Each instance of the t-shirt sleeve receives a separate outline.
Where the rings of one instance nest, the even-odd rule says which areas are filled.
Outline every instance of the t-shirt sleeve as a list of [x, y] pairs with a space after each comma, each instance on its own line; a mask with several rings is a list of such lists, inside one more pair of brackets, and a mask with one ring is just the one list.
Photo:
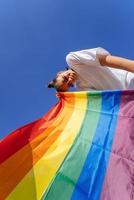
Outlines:
[[88, 49], [74, 52], [70, 52], [66, 57], [66, 61], [68, 65], [68, 66], [72, 68], [77, 66], [80, 65], [82, 66], [83, 64], [86, 65], [91, 65], [96, 63], [96, 64], [100, 65], [99, 59], [99, 55], [105, 56], [111, 54], [108, 51], [100, 47], [92, 49]]
[[99, 59], [99, 57], [104, 56], [111, 55], [110, 52], [105, 49], [101, 47], [97, 47], [99, 48], [96, 48], [96, 60], [99, 64], [100, 65], [101, 65]]

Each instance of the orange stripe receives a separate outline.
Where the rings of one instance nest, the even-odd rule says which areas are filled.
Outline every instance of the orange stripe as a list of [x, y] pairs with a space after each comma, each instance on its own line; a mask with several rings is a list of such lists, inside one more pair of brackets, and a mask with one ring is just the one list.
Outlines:
[[[14, 155], [7, 160], [3, 163], [1, 164], [0, 169], [0, 196], [1, 200], [4, 200], [6, 197], [14, 188], [28, 172], [32, 167], [45, 153], [57, 138], [62, 132], [63, 131], [73, 112], [74, 107], [67, 107], [68, 102], [65, 102], [65, 107], [62, 111], [58, 118], [51, 124], [49, 128], [24, 147]], [[71, 98], [69, 104], [74, 105], [74, 98]]]
[[61, 112], [64, 108], [64, 101], [62, 100], [52, 108], [46, 115], [42, 117], [38, 123], [33, 127], [32, 134], [29, 139], [30, 142], [37, 136], [47, 129], [56, 119], [60, 114]]
[[[13, 132], [0, 142], [0, 152], [4, 152], [1, 154], [0, 155], [0, 164], [3, 162], [18, 151], [26, 145], [45, 130], [58, 116], [63, 108], [63, 101], [61, 101], [53, 107], [49, 112], [40, 119], [26, 125], [20, 128], [19, 128]], [[43, 126], [43, 127], [41, 126], [42, 124]], [[17, 140], [17, 144], [16, 142]]]

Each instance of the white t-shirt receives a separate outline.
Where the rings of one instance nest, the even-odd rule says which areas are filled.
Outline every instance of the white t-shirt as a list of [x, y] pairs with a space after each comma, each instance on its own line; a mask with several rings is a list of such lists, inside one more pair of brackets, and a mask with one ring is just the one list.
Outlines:
[[128, 72], [124, 70], [117, 69], [108, 67], [109, 66], [101, 66], [100, 61], [99, 63], [98, 55], [110, 55], [110, 53], [106, 50], [100, 47], [97, 48], [89, 49], [69, 53], [66, 58], [67, 63], [71, 69], [72, 68], [78, 75], [78, 80], [76, 84], [76, 87], [80, 90], [86, 90], [90, 89], [97, 90], [121, 89], [129, 89], [134, 88], [134, 73]]

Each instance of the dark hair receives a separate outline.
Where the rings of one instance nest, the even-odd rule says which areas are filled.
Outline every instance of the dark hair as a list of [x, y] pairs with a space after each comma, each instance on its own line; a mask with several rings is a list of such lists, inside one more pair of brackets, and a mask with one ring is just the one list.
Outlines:
[[56, 92], [63, 92], [63, 91], [55, 86], [56, 81], [57, 81], [55, 77], [50, 83], [49, 81], [48, 88], [54, 88], [58, 91]]
[[55, 77], [51, 82], [48, 83], [48, 88], [54, 88], [55, 87], [56, 79]]

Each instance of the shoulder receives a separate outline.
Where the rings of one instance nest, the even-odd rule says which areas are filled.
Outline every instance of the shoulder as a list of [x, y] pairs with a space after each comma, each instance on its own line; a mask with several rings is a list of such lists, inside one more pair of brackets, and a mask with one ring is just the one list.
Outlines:
[[111, 53], [107, 50], [106, 49], [101, 47], [97, 47], [96, 50], [96, 54], [101, 55], [111, 55]]
[[93, 48], [81, 50], [68, 53], [66, 57], [66, 61], [68, 65], [72, 67], [84, 64], [87, 65], [93, 64], [100, 65], [99, 58], [100, 60], [100, 56], [105, 56], [110, 54], [107, 50], [101, 47], [96, 47], [98, 48]]
[[96, 47], [96, 48], [85, 49], [77, 51], [69, 52], [66, 57], [66, 59], [67, 61], [71, 59], [71, 60], [74, 59], [78, 59], [78, 56], [84, 54], [82, 55], [86, 54], [91, 55], [102, 54], [109, 55], [110, 54], [109, 51], [104, 48], [100, 47]]
[[77, 51], [69, 52], [66, 57], [66, 62], [69, 64], [73, 64], [71, 63], [75, 64], [79, 63], [80, 60], [84, 58], [85, 60], [85, 58], [92, 59], [93, 59], [96, 54], [98, 48], [92, 48], [90, 49], [85, 49]]

